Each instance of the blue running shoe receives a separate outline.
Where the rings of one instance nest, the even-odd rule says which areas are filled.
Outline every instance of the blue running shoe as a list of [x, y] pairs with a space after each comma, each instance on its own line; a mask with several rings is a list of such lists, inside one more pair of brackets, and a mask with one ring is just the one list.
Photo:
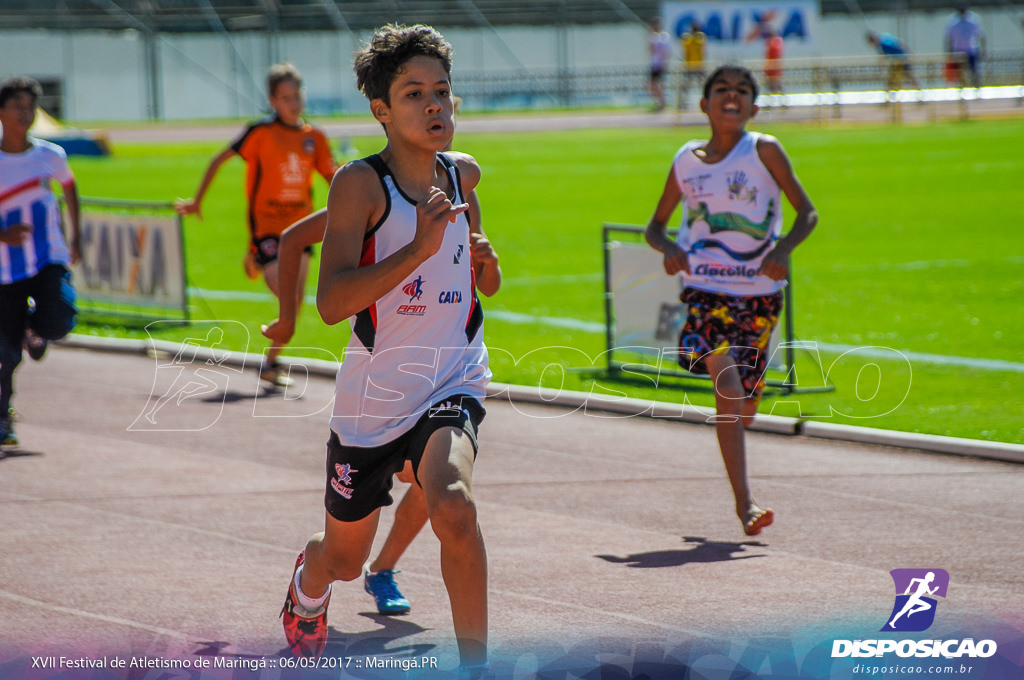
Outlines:
[[375, 598], [379, 613], [383, 615], [393, 615], [409, 613], [411, 606], [409, 602], [400, 592], [394, 580], [394, 574], [401, 571], [381, 570], [377, 572], [366, 572], [364, 576], [364, 589]]

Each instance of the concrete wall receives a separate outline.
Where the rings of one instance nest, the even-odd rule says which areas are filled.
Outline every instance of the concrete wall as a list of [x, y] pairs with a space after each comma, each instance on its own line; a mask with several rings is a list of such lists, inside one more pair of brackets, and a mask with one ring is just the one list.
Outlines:
[[[335, 111], [364, 112], [367, 104], [355, 88], [350, 59], [362, 36], [340, 33], [260, 34], [167, 34], [156, 37], [158, 98], [150, 94], [144, 37], [136, 31], [92, 32], [0, 31], [0, 77], [19, 74], [63, 80], [65, 120], [71, 121], [137, 120], [149, 118], [154, 100], [158, 103], [160, 118], [167, 120], [259, 116], [265, 111], [264, 75], [270, 64], [286, 59], [298, 65], [305, 77], [311, 115]], [[456, 49], [455, 84], [461, 77], [566, 69], [644, 67], [647, 61], [645, 26], [638, 24], [559, 27], [514, 27], [441, 30]], [[899, 34], [915, 53], [940, 53], [947, 13], [869, 14], [865, 22], [853, 17], [821, 18], [814, 47], [787, 49], [787, 56], [864, 56], [872, 53], [864, 38], [866, 28]], [[987, 34], [989, 52], [1020, 53], [1024, 44], [1021, 21], [1024, 9], [979, 11]], [[759, 56], [759, 45], [727, 46], [711, 44], [709, 62]]]

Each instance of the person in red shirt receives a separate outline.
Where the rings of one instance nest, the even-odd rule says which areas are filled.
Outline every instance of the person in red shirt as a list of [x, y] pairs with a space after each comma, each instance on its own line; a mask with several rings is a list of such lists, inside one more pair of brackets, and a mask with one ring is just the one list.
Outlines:
[[[204, 195], [222, 165], [237, 154], [247, 163], [246, 193], [248, 202], [247, 221], [250, 241], [245, 261], [245, 271], [253, 280], [262, 273], [268, 287], [277, 297], [279, 293], [277, 256], [280, 235], [290, 225], [313, 212], [312, 179], [314, 172], [319, 173], [329, 184], [338, 166], [331, 152], [325, 133], [302, 119], [304, 100], [301, 74], [292, 64], [284, 63], [271, 67], [267, 79], [269, 102], [274, 112], [270, 117], [248, 124], [241, 135], [212, 159], [193, 198], [176, 202], [179, 214], [202, 217], [201, 206]], [[286, 387], [291, 382], [281, 371], [276, 360], [284, 347], [276, 344], [269, 349], [260, 375], [266, 382]], [[307, 272], [310, 248], [302, 260], [296, 304], [301, 306]]]
[[784, 38], [772, 24], [777, 12], [769, 11], [762, 16], [746, 37], [747, 42], [760, 38], [764, 40], [765, 50], [765, 59], [763, 69], [765, 83], [768, 94], [779, 95], [783, 94], [782, 79], [783, 75], [782, 60], [784, 48]]
[[781, 62], [783, 54], [784, 40], [774, 29], [769, 28], [765, 38], [766, 44], [766, 49], [764, 73], [768, 91], [772, 94], [783, 94], [782, 79], [783, 72]]

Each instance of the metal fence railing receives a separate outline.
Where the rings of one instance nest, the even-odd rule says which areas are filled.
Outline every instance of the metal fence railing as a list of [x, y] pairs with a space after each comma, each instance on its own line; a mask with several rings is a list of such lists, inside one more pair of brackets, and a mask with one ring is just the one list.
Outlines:
[[647, 67], [628, 67], [610, 68], [599, 67], [568, 70], [552, 68], [496, 72], [459, 72], [455, 86], [456, 92], [466, 100], [486, 109], [501, 108], [524, 108], [557, 106], [571, 108], [612, 103], [637, 104], [647, 96]]
[[[968, 101], [978, 93], [968, 83], [949, 80], [949, 55], [941, 54], [910, 55], [904, 63], [879, 56], [831, 58], [793, 58], [782, 61], [782, 97], [764, 99], [763, 105], [810, 105], [818, 107], [821, 116], [839, 117], [845, 94], [866, 91], [890, 93], [867, 101], [897, 104], [908, 101], [935, 101], [936, 93], [942, 91], [942, 100]], [[556, 106], [570, 108], [609, 105], [642, 105], [649, 102], [647, 66], [613, 68], [525, 69], [502, 72], [458, 72], [454, 88], [471, 109], [525, 109]], [[1024, 53], [989, 54], [980, 65], [981, 86], [986, 87], [1024, 87]], [[678, 67], [669, 76], [668, 86], [677, 93], [680, 108], [686, 101], [694, 105], [699, 98], [705, 74], [688, 74]], [[755, 73], [764, 88], [763, 60], [749, 60], [744, 64]]]
[[[783, 62], [784, 80], [789, 91], [830, 92], [835, 93], [855, 88], [882, 89], [903, 89], [902, 85], [913, 84], [910, 75], [922, 88], [964, 87], [969, 84], [949, 79], [948, 65], [961, 61], [946, 54], [909, 55], [904, 61], [878, 56], [788, 59]], [[1024, 83], [1024, 55], [1016, 53], [989, 55], [979, 66], [981, 85], [988, 86], [1016, 85]], [[746, 65], [759, 74], [763, 69], [762, 60], [747, 60]], [[903, 75], [903, 81], [894, 83], [895, 74]]]

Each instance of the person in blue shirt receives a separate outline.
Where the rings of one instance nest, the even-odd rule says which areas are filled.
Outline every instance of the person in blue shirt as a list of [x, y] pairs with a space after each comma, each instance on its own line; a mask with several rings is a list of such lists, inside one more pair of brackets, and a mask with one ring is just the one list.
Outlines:
[[977, 14], [969, 10], [966, 5], [960, 5], [956, 12], [946, 25], [945, 44], [946, 52], [957, 58], [953, 60], [956, 79], [963, 84], [969, 83], [975, 87], [981, 86], [979, 64], [984, 52], [985, 42], [985, 34]]
[[889, 58], [890, 64], [888, 80], [888, 90], [896, 90], [901, 88], [905, 80], [909, 81], [915, 89], [920, 89], [920, 85], [911, 69], [908, 56], [909, 52], [901, 40], [897, 37], [889, 33], [879, 33], [869, 32], [866, 37], [868, 42], [876, 47], [881, 54]]

